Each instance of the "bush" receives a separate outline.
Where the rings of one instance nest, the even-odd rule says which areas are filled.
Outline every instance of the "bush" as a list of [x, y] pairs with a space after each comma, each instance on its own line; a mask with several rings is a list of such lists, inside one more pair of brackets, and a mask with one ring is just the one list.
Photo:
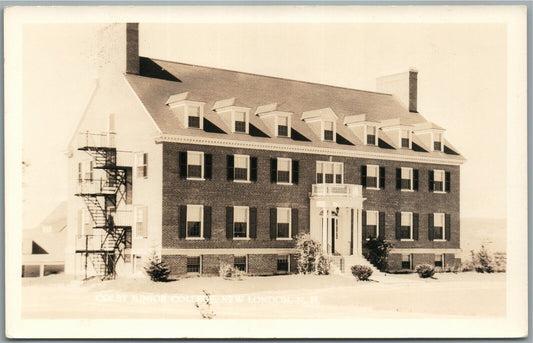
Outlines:
[[312, 273], [320, 275], [329, 275], [331, 259], [323, 254], [321, 243], [318, 242], [312, 239], [309, 234], [301, 233], [296, 238], [296, 249], [298, 252], [297, 265], [297, 269], [300, 274], [310, 274]]
[[388, 267], [387, 258], [388, 260], [388, 255], [393, 246], [390, 242], [386, 241], [381, 238], [373, 238], [363, 243], [363, 247], [366, 251], [364, 254], [368, 261], [377, 268], [381, 271], [386, 271]]
[[329, 275], [331, 263], [331, 261], [329, 257], [324, 255], [320, 255], [316, 260], [315, 274], [320, 275]]
[[149, 261], [148, 265], [144, 267], [145, 271], [149, 276], [152, 281], [157, 282], [164, 282], [168, 281], [168, 277], [170, 273], [170, 270], [167, 264], [160, 259], [154, 251]]
[[415, 268], [415, 270], [421, 278], [427, 278], [431, 277], [435, 274], [435, 270], [434, 266], [427, 264], [420, 264], [422, 265], [417, 265]]
[[371, 268], [367, 266], [361, 265], [354, 265], [351, 267], [351, 271], [355, 278], [356, 277], [358, 280], [363, 281], [368, 281], [373, 272]]
[[502, 252], [499, 252], [494, 254], [494, 271], [497, 272], [505, 272], [506, 270], [506, 253]]
[[232, 265], [228, 263], [222, 262], [219, 267], [219, 276], [225, 279], [229, 280], [238, 279], [242, 279], [243, 273], [242, 271]]

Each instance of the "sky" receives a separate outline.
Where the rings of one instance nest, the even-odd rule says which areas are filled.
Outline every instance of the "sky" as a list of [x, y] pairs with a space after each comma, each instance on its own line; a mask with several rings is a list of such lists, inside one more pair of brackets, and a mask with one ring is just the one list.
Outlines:
[[[506, 218], [506, 212], [506, 27], [502, 24], [353, 24], [289, 24], [140, 24], [140, 54], [147, 57], [365, 90], [375, 91], [376, 77], [407, 70], [412, 67], [418, 69], [418, 111], [429, 120], [447, 129], [446, 138], [468, 159], [461, 169], [461, 217]], [[97, 69], [98, 33], [106, 24], [40, 24], [25, 26], [23, 36], [23, 159], [27, 165], [23, 172], [23, 227], [34, 227], [67, 196], [67, 165], [66, 148], [91, 94]]]

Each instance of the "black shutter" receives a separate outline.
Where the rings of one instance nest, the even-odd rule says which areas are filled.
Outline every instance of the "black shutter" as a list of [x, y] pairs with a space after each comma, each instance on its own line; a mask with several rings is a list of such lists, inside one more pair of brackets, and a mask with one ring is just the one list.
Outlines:
[[298, 184], [299, 180], [299, 161], [297, 160], [292, 160], [292, 183], [294, 184]]
[[419, 217], [418, 213], [413, 213], [413, 238], [414, 240], [418, 240], [419, 238]]
[[429, 184], [428, 182], [429, 187], [429, 191], [432, 192], [434, 191], [434, 172], [433, 170], [429, 170]]
[[297, 236], [299, 229], [298, 225], [299, 227], [298, 209], [294, 208], [291, 211], [291, 233], [293, 237]]
[[212, 155], [210, 154], [204, 154], [204, 178], [207, 179], [212, 179]]
[[366, 210], [363, 210], [362, 213], [362, 239], [365, 240], [366, 240], [367, 236], [367, 215]]
[[230, 181], [234, 180], [234, 156], [232, 155], [227, 155], [227, 180]]
[[385, 189], [385, 167], [380, 167], [379, 170], [379, 188], [381, 189]]
[[249, 238], [255, 239], [257, 236], [257, 208], [249, 208]]
[[270, 238], [272, 239], [276, 239], [277, 237], [277, 209], [275, 208], [270, 208]]
[[401, 214], [400, 212], [396, 212], [395, 218], [396, 216], [395, 238], [398, 240], [400, 240], [400, 236], [401, 218]]
[[276, 183], [277, 181], [277, 159], [275, 158], [271, 158], [270, 161], [270, 170], [271, 174], [270, 175], [271, 183]]
[[433, 241], [434, 239], [434, 215], [433, 213], [429, 213], [428, 216], [428, 239], [429, 241]]
[[250, 157], [250, 181], [254, 181], [253, 182], [257, 181], [257, 157]]
[[367, 168], [367, 166], [366, 165], [362, 165], [361, 168], [361, 185], [364, 187], [366, 187]]
[[445, 239], [449, 241], [451, 238], [451, 215], [449, 214], [445, 214]]
[[233, 227], [234, 211], [233, 207], [226, 207], [226, 238], [228, 239], [232, 239], [233, 237]]
[[396, 171], [396, 189], [399, 190], [401, 189], [401, 168], [397, 168]]
[[385, 239], [385, 212], [379, 212], [379, 233], [378, 233], [380, 238]]
[[204, 224], [203, 222], [204, 228], [204, 238], [209, 239], [211, 238], [211, 207], [209, 206], [204, 206]]
[[418, 191], [419, 187], [419, 171], [418, 169], [414, 169], [413, 172], [413, 189], [414, 191]]
[[451, 177], [450, 172], [445, 172], [445, 190], [446, 192], [450, 192], [451, 190]]
[[186, 236], [186, 228], [187, 222], [186, 224], [187, 212], [187, 206], [185, 205], [180, 205], [179, 208], [179, 216], [178, 220], [179, 224], [178, 237], [181, 238], [185, 238]]
[[187, 152], [179, 152], [179, 172], [180, 178], [187, 178]]

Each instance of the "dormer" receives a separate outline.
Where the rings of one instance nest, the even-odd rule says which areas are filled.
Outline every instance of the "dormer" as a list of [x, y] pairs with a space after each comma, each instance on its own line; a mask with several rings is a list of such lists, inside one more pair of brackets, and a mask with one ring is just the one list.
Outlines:
[[444, 134], [445, 130], [441, 127], [433, 123], [429, 122], [425, 122], [416, 124], [413, 130], [417, 138], [424, 146], [428, 151], [437, 151], [444, 152]]
[[194, 129], [203, 129], [203, 125], [204, 109], [205, 103], [192, 98], [189, 92], [181, 93], [179, 94], [171, 95], [168, 99], [166, 103], [183, 127]]
[[356, 115], [346, 116], [344, 119], [344, 125], [350, 128], [352, 131], [365, 145], [376, 146], [378, 145], [380, 123], [368, 121], [366, 118], [366, 114]]
[[271, 104], [260, 106], [259, 105], [254, 113], [264, 121], [268, 128], [270, 128], [276, 137], [282, 137], [291, 138], [291, 122], [292, 112], [280, 111], [278, 103], [271, 103]]
[[308, 124], [313, 132], [323, 141], [336, 142], [336, 123], [338, 116], [334, 113], [332, 109], [328, 107], [323, 109], [315, 110], [304, 112], [302, 114], [301, 120]]
[[399, 119], [392, 119], [388, 120], [381, 121], [381, 129], [383, 133], [387, 134], [397, 149], [412, 149], [412, 144], [413, 126], [411, 125], [402, 123]]
[[249, 134], [249, 116], [250, 108], [238, 103], [236, 98], [230, 98], [228, 99], [220, 100], [215, 102], [212, 110], [216, 112], [228, 126], [232, 133], [238, 133]]

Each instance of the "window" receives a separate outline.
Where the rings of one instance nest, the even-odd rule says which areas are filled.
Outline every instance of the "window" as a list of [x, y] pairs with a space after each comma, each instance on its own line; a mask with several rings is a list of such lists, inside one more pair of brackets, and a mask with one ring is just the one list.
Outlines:
[[247, 257], [245, 256], [235, 256], [234, 259], [234, 267], [239, 270], [243, 272], [246, 272], [247, 270]]
[[194, 105], [189, 105], [187, 108], [188, 123], [188, 127], [191, 128], [201, 128], [201, 111], [200, 106]]
[[277, 238], [280, 239], [290, 239], [291, 235], [291, 209], [289, 208], [277, 208]]
[[200, 273], [201, 267], [201, 260], [200, 256], [195, 256], [193, 257], [187, 257], [187, 273]]
[[316, 183], [332, 183], [343, 184], [343, 162], [329, 162], [317, 161], [317, 172]]
[[379, 188], [379, 166], [375, 165], [367, 165], [367, 169], [366, 186], [368, 188]]
[[80, 182], [81, 183], [83, 179], [83, 164], [84, 163], [80, 162], [78, 164], [78, 182]]
[[94, 161], [85, 161], [78, 166], [79, 170], [79, 173], [83, 171], [83, 180], [86, 181], [90, 181], [90, 182], [94, 181]]
[[187, 238], [203, 238], [203, 205], [187, 205]]
[[234, 132], [238, 132], [245, 133], [247, 132], [247, 127], [246, 112], [239, 111], [235, 111], [234, 114]]
[[413, 238], [413, 228], [412, 213], [410, 212], [401, 212], [400, 238], [402, 240], [412, 240]]
[[241, 207], [234, 207], [233, 228], [233, 238], [248, 238], [248, 231], [249, 211], [248, 207]]
[[364, 235], [364, 237], [368, 240], [372, 238], [377, 238], [378, 236], [379, 211], [366, 211], [366, 227]]
[[136, 206], [135, 209], [135, 229], [136, 237], [139, 238], [147, 238], [147, 208], [144, 206]]
[[401, 171], [401, 190], [412, 190], [413, 182], [413, 169], [411, 168], [403, 168], [402, 166]]
[[148, 154], [146, 153], [138, 153], [134, 156], [136, 156], [136, 173], [138, 178], [142, 177], [145, 178], [147, 177], [148, 159]]
[[248, 181], [249, 179], [249, 156], [247, 155], [234, 155], [234, 180], [243, 181]]
[[289, 255], [281, 255], [277, 257], [277, 272], [280, 273], [288, 273], [289, 271], [289, 264], [290, 262]]
[[290, 183], [291, 177], [291, 159], [285, 158], [278, 158], [277, 161], [277, 182], [280, 183]]
[[289, 137], [289, 130], [288, 132], [289, 126], [289, 122], [288, 124], [289, 118], [287, 117], [283, 117], [279, 116], [278, 118], [277, 116], [277, 135], [281, 137]]
[[433, 176], [434, 175], [433, 187], [433, 191], [436, 192], [444, 192], [444, 188], [445, 174], [444, 170], [434, 170]]
[[435, 133], [434, 136], [434, 145], [433, 150], [436, 151], [442, 151], [442, 134], [440, 133]]
[[434, 240], [438, 241], [441, 240], [445, 240], [445, 217], [444, 213], [434, 213], [433, 216], [433, 235]]
[[367, 130], [366, 140], [366, 144], [369, 145], [376, 145], [376, 134], [377, 128], [374, 126], [367, 126], [366, 130]]
[[436, 267], [443, 267], [443, 261], [444, 259], [442, 254], [435, 254], [434, 265]]
[[203, 174], [203, 169], [204, 153], [200, 152], [188, 151], [187, 154], [187, 178], [202, 178]]
[[334, 141], [334, 123], [330, 121], [326, 121], [322, 124], [324, 125], [323, 136], [323, 140], [328, 141]]
[[412, 258], [410, 254], [405, 254], [407, 255], [402, 255], [402, 269], [411, 269], [411, 262]]
[[410, 149], [411, 147], [410, 131], [405, 129], [402, 129], [401, 132], [401, 148], [405, 148]]

